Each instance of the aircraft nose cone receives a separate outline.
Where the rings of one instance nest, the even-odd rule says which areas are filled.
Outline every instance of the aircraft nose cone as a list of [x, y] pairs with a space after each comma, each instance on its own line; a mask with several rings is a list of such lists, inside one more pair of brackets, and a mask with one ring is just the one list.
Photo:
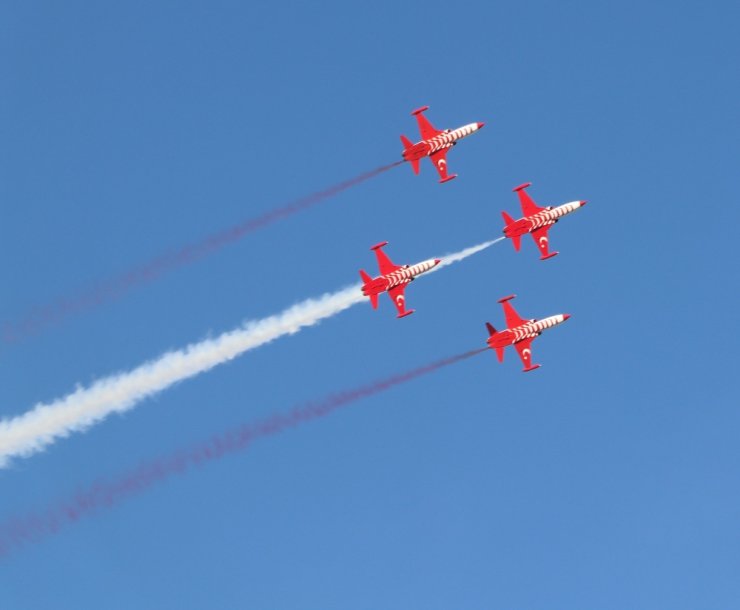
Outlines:
[[434, 259], [434, 262], [435, 266], [439, 264], [441, 261], [441, 259]]
[[477, 124], [477, 128], [480, 129], [486, 124], [483, 122], [478, 122]]
[[569, 320], [568, 319], [572, 316], [569, 314], [563, 314], [563, 321]]
[[583, 206], [587, 204], [587, 201], [585, 200], [581, 201], [580, 200], [580, 205]]

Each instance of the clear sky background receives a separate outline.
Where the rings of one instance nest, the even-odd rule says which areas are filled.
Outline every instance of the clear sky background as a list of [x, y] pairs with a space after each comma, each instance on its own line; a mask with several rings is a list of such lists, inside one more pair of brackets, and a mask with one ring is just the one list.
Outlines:
[[86, 486], [246, 421], [485, 344], [484, 321], [504, 325], [498, 298], [516, 292], [516, 306], [525, 318], [568, 312], [573, 318], [534, 342], [535, 373], [524, 375], [512, 349], [501, 366], [490, 352], [382, 394], [161, 485], [8, 555], [0, 564], [0, 608], [277, 608], [345, 609], [730, 608], [740, 599], [740, 406], [736, 389], [739, 273], [736, 252], [739, 142], [738, 5], [733, 2], [410, 2], [242, 2], [6, 3], [0, 9], [0, 323], [15, 323], [31, 311], [304, 195], [399, 158], [399, 134], [418, 136], [411, 109], [428, 103], [430, 120], [441, 129], [484, 120], [487, 126], [448, 155], [458, 179], [442, 186], [428, 161], [417, 178], [406, 165], [102, 305], [0, 349], [0, 416], [14, 416], [93, 380], [359, 279], [357, 269], [376, 270], [370, 245], [387, 239], [393, 260], [412, 263], [501, 235], [501, 210], [520, 211], [512, 187], [528, 180], [540, 206], [587, 198], [589, 205], [557, 225], [549, 235], [560, 256], [543, 263], [529, 238], [518, 255], [507, 242], [411, 285], [406, 296], [418, 313], [399, 321], [386, 297], [376, 313], [366, 304], [235, 360], [0, 472], [0, 520], [44, 508]]

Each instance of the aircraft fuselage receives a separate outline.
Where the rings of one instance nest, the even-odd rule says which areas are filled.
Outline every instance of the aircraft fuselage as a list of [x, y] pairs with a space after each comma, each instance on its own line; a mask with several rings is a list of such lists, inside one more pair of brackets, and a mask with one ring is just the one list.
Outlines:
[[373, 294], [378, 294], [387, 291], [396, 286], [409, 283], [419, 275], [428, 271], [441, 262], [441, 259], [429, 259], [416, 264], [404, 266], [390, 273], [376, 277], [372, 281], [365, 283], [362, 287], [362, 291], [365, 296]]
[[562, 217], [576, 210], [585, 205], [586, 201], [573, 201], [554, 207], [550, 206], [541, 211], [529, 216], [520, 218], [512, 223], [505, 226], [503, 230], [505, 236], [509, 238], [520, 236], [534, 231], [540, 228], [554, 224]]
[[526, 339], [531, 339], [540, 335], [543, 331], [560, 324], [569, 319], [570, 314], [559, 314], [538, 320], [533, 319], [513, 328], [509, 328], [496, 332], [488, 338], [487, 343], [492, 349], [500, 348], [515, 344]]
[[430, 155], [440, 150], [452, 147], [459, 140], [470, 135], [482, 127], [482, 122], [468, 124], [453, 130], [446, 130], [431, 138], [419, 141], [411, 147], [402, 152], [403, 159], [407, 161], [414, 161]]

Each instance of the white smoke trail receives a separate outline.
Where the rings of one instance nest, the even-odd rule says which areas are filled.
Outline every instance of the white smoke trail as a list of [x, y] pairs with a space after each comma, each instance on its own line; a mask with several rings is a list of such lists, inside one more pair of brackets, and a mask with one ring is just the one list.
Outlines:
[[257, 321], [248, 322], [236, 329], [222, 334], [218, 337], [191, 344], [182, 349], [169, 352], [130, 371], [100, 379], [87, 388], [82, 387], [62, 398], [46, 404], [39, 404], [23, 415], [7, 420], [0, 421], [0, 467], [4, 467], [11, 456], [28, 456], [41, 450], [59, 438], [84, 430], [103, 419], [112, 412], [122, 412], [132, 408], [143, 399], [165, 389], [173, 384], [208, 370], [241, 354], [287, 334], [293, 334], [364, 300], [358, 284], [335, 293], [304, 301], [276, 315]]
[[465, 249], [458, 252], [440, 257], [441, 261], [437, 266], [430, 270], [431, 273], [444, 267], [463, 260], [505, 239], [505, 235], [494, 240], [488, 241]]
[[[109, 414], [129, 410], [146, 398], [154, 395], [179, 382], [209, 370], [246, 352], [283, 336], [297, 333], [303, 328], [316, 324], [366, 300], [357, 284], [347, 287], [337, 292], [301, 302], [275, 315], [256, 321], [249, 321], [236, 329], [164, 354], [129, 371], [103, 378], [86, 387], [81, 387], [66, 396], [48, 403], [40, 403], [24, 414], [0, 421], [0, 468], [7, 466], [13, 457], [27, 457], [43, 450], [58, 439], [83, 431], [106, 418]], [[495, 240], [447, 256], [435, 269], [464, 259], [499, 241]]]

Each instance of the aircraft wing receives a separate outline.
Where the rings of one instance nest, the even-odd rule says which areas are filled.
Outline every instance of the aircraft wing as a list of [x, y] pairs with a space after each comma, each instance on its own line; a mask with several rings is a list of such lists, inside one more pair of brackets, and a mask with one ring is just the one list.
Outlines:
[[381, 275], [386, 275], [400, 268], [402, 266], [394, 264], [386, 254], [382, 251], [382, 247], [386, 244], [384, 243], [378, 245], [373, 247], [373, 249], [375, 252]]
[[455, 174], [449, 176], [447, 172], [447, 164], [446, 155], [449, 148], [444, 148], [434, 153], [429, 157], [440, 175], [440, 182], [446, 182], [456, 177]]
[[538, 207], [528, 194], [525, 189], [531, 185], [531, 183], [526, 183], [515, 188], [514, 191], [518, 194], [522, 210], [525, 216], [530, 216], [544, 210], [546, 208]]
[[508, 328], [512, 328], [520, 325], [526, 322], [526, 320], [522, 319], [513, 307], [509, 301], [512, 297], [507, 297], [499, 301], [503, 306], [506, 322]]
[[443, 132], [434, 127], [422, 113], [429, 107], [424, 107], [413, 112], [416, 117], [422, 139], [427, 140]]
[[540, 366], [539, 364], [535, 365], [532, 364], [531, 351], [531, 344], [534, 339], [526, 339], [519, 342], [514, 345], [524, 366], [524, 371], [526, 372], [534, 370]]
[[401, 284], [391, 288], [388, 292], [389, 296], [398, 310], [398, 318], [403, 317], [412, 313], [415, 310], [406, 310], [405, 303], [405, 295], [404, 295], [406, 284]]
[[549, 247], [548, 232], [551, 225], [546, 225], [548, 226], [541, 227], [531, 232], [532, 237], [540, 251], [542, 260], [555, 256], [559, 252], [550, 252]]

